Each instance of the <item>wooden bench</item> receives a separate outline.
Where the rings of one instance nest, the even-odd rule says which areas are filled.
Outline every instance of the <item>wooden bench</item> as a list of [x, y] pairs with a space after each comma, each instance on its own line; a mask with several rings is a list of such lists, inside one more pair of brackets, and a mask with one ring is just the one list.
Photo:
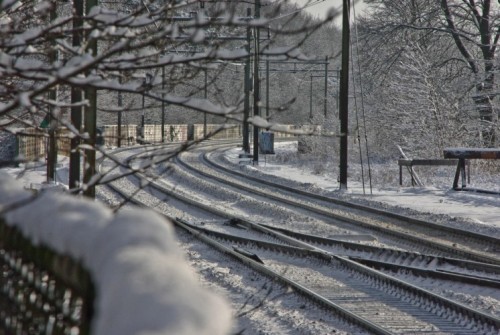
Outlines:
[[457, 159], [452, 160], [448, 159], [398, 159], [399, 171], [399, 177], [400, 185], [402, 185], [403, 174], [402, 173], [403, 166], [407, 166], [411, 176], [412, 187], [416, 185], [423, 186], [418, 179], [418, 178], [413, 170], [413, 166], [456, 166], [459, 160]]
[[[466, 179], [466, 174], [465, 170], [467, 160], [476, 159], [500, 159], [500, 148], [445, 148], [443, 152], [445, 159], [449, 159], [458, 160], [457, 167], [453, 183], [453, 190], [467, 190], [466, 187], [467, 184]], [[459, 188], [458, 184], [460, 177], [462, 182]]]

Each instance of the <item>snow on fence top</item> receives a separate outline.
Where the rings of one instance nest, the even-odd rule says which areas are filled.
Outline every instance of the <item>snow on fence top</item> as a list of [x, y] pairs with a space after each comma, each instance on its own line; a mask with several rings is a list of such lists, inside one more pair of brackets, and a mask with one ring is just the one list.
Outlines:
[[58, 253], [67, 255], [81, 262], [90, 273], [96, 289], [95, 313], [92, 323], [92, 334], [99, 335], [156, 334], [196, 335], [229, 333], [231, 325], [231, 312], [227, 302], [200, 287], [194, 274], [183, 258], [175, 240], [173, 226], [157, 213], [143, 209], [125, 210], [116, 214], [101, 204], [55, 191], [45, 191], [35, 197], [7, 174], [0, 172], [0, 214], [8, 225], [15, 226], [36, 245], [45, 245]]

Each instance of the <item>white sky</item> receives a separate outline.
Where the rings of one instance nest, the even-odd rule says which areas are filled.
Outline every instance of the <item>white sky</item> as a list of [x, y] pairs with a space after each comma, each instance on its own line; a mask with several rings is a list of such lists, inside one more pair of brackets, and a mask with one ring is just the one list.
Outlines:
[[[343, 1], [341, 0], [323, 0], [325, 1], [317, 0], [293, 0], [291, 1], [296, 2], [299, 6], [303, 6], [314, 3], [319, 2], [308, 8], [307, 7], [306, 11], [315, 16], [320, 18], [324, 18], [328, 12], [330, 8], [337, 8], [341, 13], [342, 9], [342, 5]], [[368, 6], [361, 0], [356, 2], [356, 5], [353, 12], [358, 16], [364, 13], [364, 11]], [[341, 16], [334, 22], [341, 23]], [[355, 1], [351, 0], [351, 4]]]

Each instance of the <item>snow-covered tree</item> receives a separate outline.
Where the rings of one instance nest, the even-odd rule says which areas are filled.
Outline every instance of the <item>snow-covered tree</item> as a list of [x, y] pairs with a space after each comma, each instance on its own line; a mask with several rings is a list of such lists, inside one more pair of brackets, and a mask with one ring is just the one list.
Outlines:
[[[301, 50], [310, 36], [321, 29], [325, 23], [301, 18], [299, 24], [292, 22], [302, 14], [287, 6], [261, 1], [252, 2], [150, 1], [104, 2], [100, 4], [96, 0], [50, 1], [19, 1], [11, 0], [0, 3], [0, 104], [1, 130], [17, 133], [21, 127], [39, 127], [43, 121], [50, 122], [49, 135], [58, 125], [69, 129], [72, 142], [74, 163], [82, 151], [90, 164], [84, 174], [83, 184], [72, 185], [76, 191], [84, 189], [85, 183], [99, 183], [92, 168], [96, 149], [95, 136], [97, 122], [115, 121], [121, 113], [138, 124], [147, 117], [168, 106], [170, 120], [176, 118], [179, 122], [200, 122], [200, 116], [207, 115], [221, 124], [242, 123], [244, 116], [244, 78], [242, 69], [248, 59], [268, 57], [281, 60], [303, 60], [307, 58]], [[295, 98], [291, 96], [283, 100], [275, 99], [273, 108], [277, 111], [285, 110]], [[270, 38], [256, 41], [258, 30]], [[324, 50], [332, 50], [327, 43]], [[292, 15], [283, 15], [289, 9]], [[265, 8], [260, 15], [260, 7]]]
[[[393, 131], [388, 132], [392, 137], [389, 141], [410, 145], [414, 149], [436, 151], [447, 145], [468, 145], [495, 146], [498, 127], [498, 86], [495, 81], [495, 74], [498, 70], [498, 59], [495, 54], [499, 36], [498, 21], [500, 17], [499, 6], [495, 1], [400, 1], [370, 0], [373, 11], [371, 16], [363, 19], [359, 25], [364, 43], [364, 50], [371, 53], [370, 58], [364, 58], [368, 91], [372, 93], [372, 107], [380, 114], [372, 114], [373, 119], [384, 123], [390, 119], [389, 128], [394, 125]], [[401, 136], [397, 139], [399, 126]]]

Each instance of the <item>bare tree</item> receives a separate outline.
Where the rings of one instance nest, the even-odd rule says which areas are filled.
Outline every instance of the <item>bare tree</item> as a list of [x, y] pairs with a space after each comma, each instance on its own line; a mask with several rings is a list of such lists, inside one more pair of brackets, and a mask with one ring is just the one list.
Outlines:
[[[414, 108], [420, 109], [426, 100], [430, 101], [438, 95], [447, 103], [442, 104], [441, 110], [449, 114], [449, 124], [445, 128], [455, 139], [456, 143], [473, 143], [465, 137], [480, 135], [481, 144], [487, 146], [495, 146], [495, 132], [498, 127], [498, 120], [496, 107], [498, 90], [494, 76], [498, 68], [498, 60], [495, 56], [498, 39], [498, 24], [499, 16], [498, 5], [490, 1], [420, 1], [412, 0], [402, 1], [368, 0], [374, 9], [373, 15], [363, 20], [359, 25], [365, 42], [364, 49], [373, 53], [366, 68], [370, 70], [372, 87], [386, 87], [391, 82], [404, 86], [410, 85], [397, 76], [389, 77], [401, 72], [403, 68], [415, 68], [423, 66], [422, 57], [426, 58], [427, 70], [421, 73], [418, 80], [410, 82], [416, 85], [427, 77], [435, 82], [426, 99], [417, 101], [416, 97], [406, 96], [414, 101]], [[472, 99], [476, 111], [470, 111], [466, 99]], [[453, 144], [451, 137], [440, 145]], [[457, 133], [450, 131], [450, 126], [462, 131]], [[400, 109], [400, 113], [412, 111]], [[420, 56], [414, 58], [416, 50]], [[413, 123], [418, 124], [418, 117]], [[460, 107], [459, 114], [455, 109]], [[373, 49], [379, 51], [374, 54]], [[383, 88], [378, 91], [383, 93]]]
[[[93, 1], [11, 1], [2, 1], [0, 7], [0, 129], [17, 134], [20, 126], [39, 128], [40, 122], [49, 116], [51, 121], [50, 130], [62, 125], [70, 131], [74, 150], [86, 156], [88, 162], [99, 148], [95, 143], [95, 120], [116, 119], [118, 112], [130, 115], [136, 120], [147, 111], [156, 112], [168, 104], [170, 112], [186, 119], [209, 115], [222, 124], [238, 124], [244, 121], [244, 106], [243, 71], [240, 72], [239, 84], [234, 84], [234, 65], [243, 67], [248, 59], [259, 59], [300, 60], [306, 58], [301, 48], [310, 36], [326, 23], [303, 18], [300, 25], [292, 24], [300, 11], [281, 17], [286, 8], [259, 1], [249, 2], [157, 1], [104, 2], [93, 5]], [[74, 191], [79, 192], [104, 180], [92, 170], [87, 170], [82, 184], [78, 184]], [[264, 41], [257, 39], [259, 29], [268, 32], [270, 40]], [[245, 121], [263, 126], [262, 121], [251, 117]], [[289, 40], [291, 36], [293, 44], [279, 44], [272, 41]], [[283, 103], [273, 108], [282, 111], [290, 105]], [[265, 14], [258, 18], [260, 6], [267, 7]], [[73, 115], [84, 115], [84, 122], [68, 115]], [[212, 91], [210, 95], [206, 94], [208, 85]], [[122, 101], [118, 107], [118, 95]]]
[[491, 147], [496, 146], [496, 131], [498, 120], [498, 111], [495, 110], [493, 101], [497, 95], [495, 84], [495, 73], [499, 68], [495, 57], [500, 35], [500, 17], [499, 6], [492, 0], [474, 1], [476, 0], [461, 1], [441, 0], [441, 6], [446, 22], [446, 31], [452, 35], [457, 48], [467, 63], [470, 70], [474, 74], [476, 94], [473, 98], [478, 110], [480, 119], [482, 123], [482, 134], [484, 145]]

